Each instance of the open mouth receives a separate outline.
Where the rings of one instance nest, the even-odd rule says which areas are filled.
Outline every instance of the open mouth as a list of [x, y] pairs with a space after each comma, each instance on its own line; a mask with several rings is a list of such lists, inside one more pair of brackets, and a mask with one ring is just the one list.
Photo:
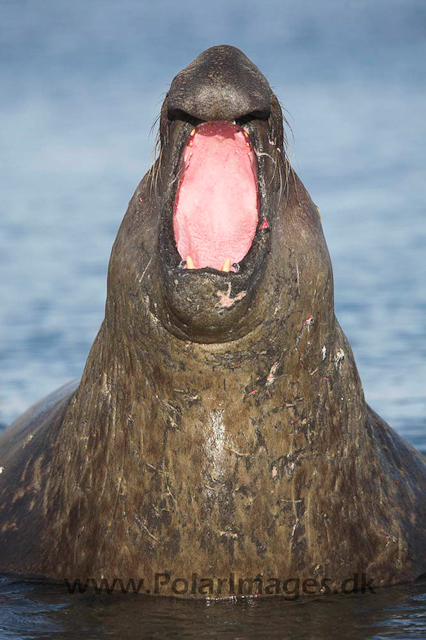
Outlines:
[[222, 121], [201, 124], [192, 130], [181, 157], [180, 178], [174, 205], [173, 220], [174, 237], [177, 249], [187, 269], [200, 269], [208, 267], [225, 272], [238, 272], [240, 262], [246, 255], [252, 245], [259, 219], [259, 206], [257, 186], [257, 162], [248, 133], [239, 125]]
[[158, 243], [165, 306], [164, 324], [179, 337], [188, 337], [188, 327], [191, 327], [191, 339], [206, 342], [225, 341], [246, 333], [248, 324], [243, 321], [255, 293], [259, 291], [271, 246], [271, 232], [274, 200], [270, 197], [271, 171], [270, 128], [267, 120], [249, 116], [233, 121], [226, 120], [208, 121], [178, 113], [170, 116], [162, 165], [167, 186], [162, 203], [162, 215]]
[[173, 278], [187, 274], [224, 276], [228, 275], [241, 281], [257, 272], [263, 259], [268, 243], [270, 213], [269, 200], [265, 186], [265, 168], [264, 137], [255, 121], [234, 122], [224, 121], [190, 123], [178, 119], [175, 137], [176, 154], [173, 154], [171, 187], [163, 209], [163, 221], [160, 244], [163, 260], [162, 264]]

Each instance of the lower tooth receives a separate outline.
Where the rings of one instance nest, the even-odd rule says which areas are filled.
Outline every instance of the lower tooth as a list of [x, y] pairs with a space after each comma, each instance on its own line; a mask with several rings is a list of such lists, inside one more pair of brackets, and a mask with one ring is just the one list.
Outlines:
[[224, 263], [222, 268], [221, 271], [225, 272], [229, 272], [231, 267], [231, 258], [227, 258]]
[[194, 269], [195, 267], [195, 265], [191, 257], [191, 256], [188, 255], [186, 261], [186, 268], [189, 269]]

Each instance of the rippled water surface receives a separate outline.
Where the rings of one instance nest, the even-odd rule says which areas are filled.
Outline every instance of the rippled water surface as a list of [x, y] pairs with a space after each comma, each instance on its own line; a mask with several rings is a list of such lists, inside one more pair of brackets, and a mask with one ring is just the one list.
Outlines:
[[423, 639], [426, 635], [426, 583], [409, 587], [401, 586], [377, 590], [375, 594], [351, 595], [317, 598], [306, 597], [295, 600], [282, 599], [196, 602], [151, 597], [123, 595], [98, 595], [91, 593], [69, 595], [65, 588], [36, 581], [23, 581], [8, 577], [0, 578], [0, 635], [5, 638], [84, 638], [96, 640], [106, 638], [216, 638], [247, 640], [254, 638], [313, 640], [328, 638], [332, 640], [374, 638]]
[[[208, 7], [193, 0], [148, 2], [100, 0], [87, 2], [0, 0], [1, 147], [0, 162], [0, 426], [6, 426], [29, 405], [68, 380], [80, 375], [89, 349], [102, 320], [109, 253], [128, 200], [152, 160], [153, 136], [148, 136], [171, 78], [204, 48], [225, 42], [241, 47], [264, 72], [286, 109], [294, 136], [289, 132], [291, 161], [322, 213], [323, 226], [334, 266], [337, 317], [352, 344], [368, 402], [409, 441], [426, 453], [426, 153], [425, 105], [426, 4], [421, 0], [291, 2], [287, 1], [220, 0]], [[351, 596], [310, 600], [196, 604], [125, 596], [69, 596], [62, 588], [4, 578], [0, 585], [0, 638], [200, 637], [355, 638], [426, 638], [426, 593], [425, 586], [388, 588], [373, 596]]]

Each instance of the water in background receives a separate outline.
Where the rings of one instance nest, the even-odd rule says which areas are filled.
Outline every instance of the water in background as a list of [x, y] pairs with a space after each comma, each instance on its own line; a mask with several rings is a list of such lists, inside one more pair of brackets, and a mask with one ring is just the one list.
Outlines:
[[[80, 375], [91, 344], [103, 318], [109, 252], [130, 196], [151, 162], [155, 135], [148, 136], [172, 77], [206, 47], [227, 42], [241, 48], [261, 68], [285, 107], [295, 137], [289, 136], [292, 163], [321, 211], [324, 229], [334, 266], [337, 316], [352, 345], [368, 401], [393, 426], [416, 446], [426, 452], [426, 265], [425, 112], [426, 6], [423, 0], [292, 1], [286, 0], [218, 0], [210, 5], [193, 0], [147, 2], [138, 0], [92, 0], [86, 3], [61, 0], [0, 0], [0, 138], [0, 424], [4, 427], [32, 403], [67, 380]], [[80, 605], [35, 592], [34, 600], [6, 582], [6, 614], [17, 615], [26, 628], [25, 610], [48, 626], [31, 637], [50, 637], [50, 612], [57, 607], [56, 616], [75, 616]], [[405, 614], [413, 624], [408, 637], [425, 630], [425, 596], [414, 591], [397, 604], [372, 604], [396, 632]], [[85, 603], [80, 624], [119, 615], [106, 606], [92, 613]], [[356, 611], [364, 604], [344, 605], [343, 623], [359, 624]], [[334, 605], [320, 604], [314, 609], [319, 620], [329, 611], [337, 615]], [[296, 621], [305, 604], [277, 613]], [[221, 619], [222, 609], [203, 609], [202, 618]], [[240, 608], [226, 635], [241, 634], [238, 625]], [[28, 637], [23, 630], [2, 637]], [[50, 601], [44, 609], [38, 600]]]

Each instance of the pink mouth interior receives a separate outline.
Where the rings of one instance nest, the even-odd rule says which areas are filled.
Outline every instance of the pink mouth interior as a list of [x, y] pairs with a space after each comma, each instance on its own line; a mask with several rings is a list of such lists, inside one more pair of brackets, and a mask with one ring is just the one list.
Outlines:
[[202, 268], [208, 266], [221, 270], [227, 258], [231, 258], [231, 264], [240, 262], [250, 249], [256, 230], [258, 219], [257, 174], [255, 157], [247, 135], [241, 127], [225, 122], [218, 122], [200, 124], [188, 140], [183, 156], [183, 171], [177, 193], [174, 210], [174, 232], [178, 250], [182, 258], [186, 260], [190, 255], [196, 268]]

